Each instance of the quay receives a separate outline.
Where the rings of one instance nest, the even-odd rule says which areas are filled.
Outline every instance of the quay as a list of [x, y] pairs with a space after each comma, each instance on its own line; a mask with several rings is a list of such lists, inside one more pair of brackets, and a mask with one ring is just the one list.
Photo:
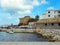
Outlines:
[[[36, 29], [13, 29], [14, 33], [33, 33], [35, 30]], [[2, 29], [2, 32], [10, 32], [11, 29]]]

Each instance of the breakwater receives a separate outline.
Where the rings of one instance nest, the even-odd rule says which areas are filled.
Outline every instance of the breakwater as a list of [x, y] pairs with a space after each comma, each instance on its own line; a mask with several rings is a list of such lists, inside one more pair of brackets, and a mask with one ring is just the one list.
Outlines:
[[39, 31], [35, 31], [35, 33], [39, 36], [43, 38], [45, 38], [49, 40], [50, 43], [50, 41], [53, 42], [60, 42], [60, 29], [40, 29]]

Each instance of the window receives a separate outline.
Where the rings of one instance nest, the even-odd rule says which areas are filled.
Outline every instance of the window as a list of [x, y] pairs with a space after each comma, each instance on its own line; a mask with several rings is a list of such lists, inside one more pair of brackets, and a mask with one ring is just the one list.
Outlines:
[[50, 13], [50, 11], [47, 12]]
[[51, 23], [52, 26], [54, 26], [54, 23]]
[[60, 23], [57, 24], [60, 26]]
[[57, 12], [60, 13], [60, 11]]
[[45, 26], [47, 26], [47, 23], [45, 23]]
[[50, 17], [50, 15], [47, 16]]

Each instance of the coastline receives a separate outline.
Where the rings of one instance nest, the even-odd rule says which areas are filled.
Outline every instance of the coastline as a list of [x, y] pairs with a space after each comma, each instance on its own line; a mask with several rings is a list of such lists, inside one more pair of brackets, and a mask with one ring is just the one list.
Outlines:
[[[60, 42], [60, 33], [58, 34], [59, 31], [58, 32], [57, 31], [52, 31], [51, 29], [50, 30], [43, 30], [43, 29], [40, 29], [39, 31], [35, 31], [35, 33], [40, 37], [41, 37], [46, 39], [48, 39], [49, 42]], [[56, 32], [57, 32], [57, 33]]]
[[[49, 29], [51, 30], [43, 29], [13, 29], [14, 33], [33, 33], [37, 35], [38, 37], [42, 37], [43, 38], [48, 39], [48, 42], [60, 42], [60, 33], [57, 33], [60, 31], [56, 31]], [[1, 32], [5, 32], [9, 33], [11, 29], [6, 29]], [[37, 30], [38, 30], [38, 31], [37, 32]]]

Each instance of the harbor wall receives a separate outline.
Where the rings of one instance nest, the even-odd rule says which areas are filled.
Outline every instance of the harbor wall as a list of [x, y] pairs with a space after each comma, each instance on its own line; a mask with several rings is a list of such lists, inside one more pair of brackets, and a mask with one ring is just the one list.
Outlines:
[[[16, 33], [23, 33], [24, 32], [28, 33], [32, 33], [36, 30], [34, 29], [13, 29], [13, 32]], [[12, 29], [8, 29], [7, 31], [6, 29], [6, 32], [10, 32], [11, 30]]]

